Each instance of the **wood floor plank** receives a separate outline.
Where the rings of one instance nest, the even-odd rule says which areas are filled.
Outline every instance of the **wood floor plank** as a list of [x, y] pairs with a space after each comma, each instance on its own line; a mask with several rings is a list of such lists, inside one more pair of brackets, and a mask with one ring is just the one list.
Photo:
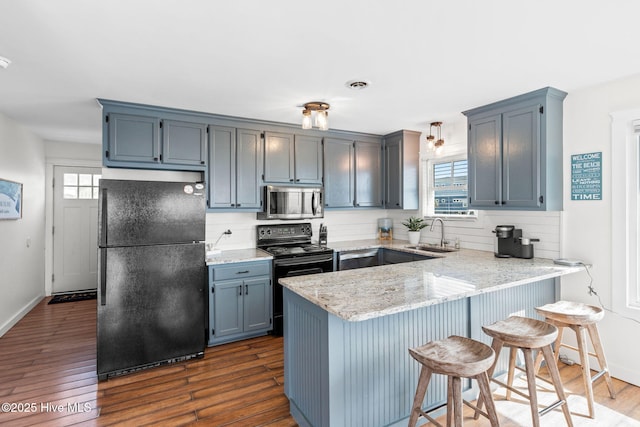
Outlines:
[[[159, 367], [101, 381], [96, 378], [96, 300], [47, 305], [45, 299], [0, 339], [0, 400], [4, 402], [63, 405], [64, 411], [47, 411], [40, 408], [34, 413], [0, 413], [0, 425], [17, 426], [81, 426], [85, 427], [158, 425], [175, 426], [249, 426], [290, 427], [298, 425], [289, 413], [289, 404], [284, 394], [283, 338], [268, 336], [207, 348], [202, 358]], [[619, 397], [611, 399], [603, 380], [593, 385], [597, 404], [597, 420], [586, 419], [581, 412], [585, 406], [580, 365], [568, 366], [561, 364], [560, 370], [576, 426], [640, 426], [640, 388], [613, 379]], [[499, 414], [502, 427], [518, 427], [530, 423], [528, 405], [509, 402]], [[553, 411], [542, 418], [542, 426], [564, 425], [561, 412]], [[473, 420], [472, 413], [466, 407], [464, 424], [471, 427], [486, 426], [486, 419]], [[73, 411], [86, 403], [91, 407], [86, 411]]]

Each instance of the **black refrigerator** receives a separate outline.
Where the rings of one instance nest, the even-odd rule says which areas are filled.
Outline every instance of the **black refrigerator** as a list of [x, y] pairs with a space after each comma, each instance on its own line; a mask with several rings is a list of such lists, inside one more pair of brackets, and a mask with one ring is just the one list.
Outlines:
[[203, 183], [112, 180], [105, 179], [100, 181], [99, 208], [99, 275], [97, 307], [97, 372], [99, 380], [145, 368], [202, 356], [205, 348], [205, 297], [206, 273], [204, 241], [205, 237], [205, 189]]

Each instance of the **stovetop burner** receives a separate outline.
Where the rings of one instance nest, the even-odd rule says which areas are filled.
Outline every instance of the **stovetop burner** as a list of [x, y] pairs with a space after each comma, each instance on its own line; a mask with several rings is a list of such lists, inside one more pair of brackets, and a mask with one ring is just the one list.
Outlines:
[[315, 245], [307, 244], [308, 245], [294, 246], [275, 246], [264, 248], [263, 249], [270, 253], [274, 255], [301, 254], [306, 253], [321, 253], [331, 251], [331, 250], [326, 248]]

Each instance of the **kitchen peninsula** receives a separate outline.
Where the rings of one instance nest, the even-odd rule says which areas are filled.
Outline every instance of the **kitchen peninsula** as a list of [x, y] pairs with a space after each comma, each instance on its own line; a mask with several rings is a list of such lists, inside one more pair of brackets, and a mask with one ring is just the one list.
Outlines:
[[[498, 259], [492, 253], [462, 249], [430, 260], [279, 279], [285, 289], [285, 392], [290, 401], [291, 412], [298, 423], [304, 426], [337, 426], [406, 425], [419, 373], [419, 365], [408, 355], [408, 348], [453, 335], [461, 335], [489, 343], [489, 338], [483, 335], [481, 327], [514, 314], [535, 317], [534, 307], [557, 300], [559, 293], [559, 276], [579, 272], [580, 267], [563, 267], [544, 259]], [[446, 384], [443, 377], [435, 376], [427, 396], [427, 405], [435, 408], [446, 401]], [[506, 369], [506, 358], [502, 356], [497, 373]], [[363, 247], [367, 242], [353, 246]], [[403, 246], [395, 244], [394, 250]]]

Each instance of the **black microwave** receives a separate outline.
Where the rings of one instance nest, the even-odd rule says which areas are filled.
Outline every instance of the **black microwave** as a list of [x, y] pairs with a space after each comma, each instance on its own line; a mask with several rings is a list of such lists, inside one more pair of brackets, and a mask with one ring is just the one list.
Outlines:
[[324, 214], [323, 203], [323, 187], [316, 187], [265, 186], [264, 205], [264, 210], [256, 215], [258, 219], [299, 219], [322, 218]]

